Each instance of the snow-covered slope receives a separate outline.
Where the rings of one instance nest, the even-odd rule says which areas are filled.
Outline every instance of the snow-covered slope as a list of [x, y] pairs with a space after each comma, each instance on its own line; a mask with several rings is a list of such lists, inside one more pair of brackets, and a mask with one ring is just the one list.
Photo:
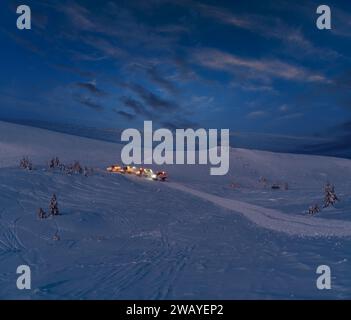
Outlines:
[[14, 124], [0, 121], [0, 167], [17, 166], [21, 157], [28, 156], [37, 164], [44, 164], [52, 157], [58, 155], [64, 161], [84, 160], [87, 165], [98, 165], [103, 167], [116, 161], [120, 153], [120, 146], [112, 143], [104, 142], [55, 132], [42, 129]]
[[[100, 299], [153, 298], [157, 299], [184, 298], [346, 298], [351, 296], [350, 237], [350, 195], [351, 160], [232, 149], [229, 175], [222, 177], [211, 177], [207, 166], [167, 166], [172, 181], [164, 184], [125, 176], [107, 174], [103, 168], [119, 159], [120, 145], [52, 132], [45, 130], [0, 122], [0, 298], [51, 299], [95, 298]], [[66, 162], [77, 160], [101, 170], [88, 177], [77, 175], [70, 176], [46, 170], [45, 164], [54, 155]], [[317, 217], [307, 216], [305, 212], [309, 205], [323, 200], [323, 186], [327, 181], [334, 182], [340, 201], [335, 208], [324, 209]], [[16, 290], [16, 267], [21, 264], [28, 264], [32, 268], [33, 289], [27, 292]], [[329, 264], [333, 277], [333, 290], [319, 292], [315, 285], [317, 265]], [[46, 209], [52, 193], [57, 194], [62, 216], [41, 220], [37, 219], [36, 212], [39, 207]], [[18, 165], [21, 156], [29, 156], [37, 169], [32, 171], [19, 170]], [[271, 184], [287, 184], [289, 189], [271, 190]], [[53, 239], [56, 234], [61, 240]]]

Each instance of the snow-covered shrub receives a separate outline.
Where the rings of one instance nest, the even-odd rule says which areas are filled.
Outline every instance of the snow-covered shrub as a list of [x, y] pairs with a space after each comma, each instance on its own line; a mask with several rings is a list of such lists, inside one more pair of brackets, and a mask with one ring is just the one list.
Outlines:
[[58, 157], [55, 157], [51, 159], [49, 163], [49, 167], [50, 169], [59, 168], [60, 166], [60, 161]]
[[71, 175], [72, 174], [83, 174], [84, 172], [83, 168], [82, 167], [79, 162], [80, 161], [75, 161], [74, 163], [69, 165], [65, 166], [65, 171], [66, 173]]
[[46, 212], [41, 208], [39, 208], [38, 211], [38, 218], [40, 219], [44, 219], [48, 216], [46, 216]]
[[311, 205], [309, 208], [308, 213], [311, 215], [313, 215], [320, 212], [320, 209], [318, 204], [313, 204], [315, 205]]
[[28, 157], [23, 157], [20, 162], [20, 168], [25, 169], [32, 170], [33, 168], [32, 163], [29, 159]]
[[324, 199], [324, 208], [329, 207], [330, 205], [334, 206], [335, 202], [339, 200], [336, 194], [334, 185], [331, 185], [329, 182], [325, 185], [324, 190], [324, 194], [325, 192]]
[[59, 215], [59, 212], [57, 199], [55, 194], [53, 194], [53, 195], [50, 202], [49, 206], [50, 214], [54, 216], [57, 215]]

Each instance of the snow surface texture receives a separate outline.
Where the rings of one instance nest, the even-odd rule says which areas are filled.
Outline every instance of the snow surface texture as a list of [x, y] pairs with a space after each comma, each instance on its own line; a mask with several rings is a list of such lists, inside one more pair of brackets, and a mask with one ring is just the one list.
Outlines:
[[[222, 177], [209, 176], [209, 167], [177, 165], [164, 167], [170, 174], [170, 182], [164, 183], [148, 181], [135, 177], [107, 174], [104, 170], [106, 166], [118, 162], [121, 146], [115, 144], [28, 127], [0, 122], [0, 298], [39, 299], [209, 299], [226, 298], [351, 298], [350, 237], [351, 233], [350, 208], [351, 161], [337, 158], [283, 154], [232, 148], [230, 173]], [[93, 176], [67, 175], [46, 169], [47, 160], [56, 155], [65, 163], [78, 160], [97, 169]], [[335, 185], [340, 201], [335, 208], [327, 208], [312, 218], [305, 213], [309, 205], [323, 202], [323, 187], [328, 180]], [[27, 263], [32, 269], [32, 290], [25, 292], [16, 289], [16, 267]], [[316, 268], [322, 264], [330, 265], [332, 272], [332, 290], [319, 291], [316, 287]], [[36, 213], [39, 206], [46, 210], [53, 192], [57, 194], [61, 213], [58, 217], [39, 220]], [[29, 171], [18, 169], [18, 163], [22, 156], [30, 156], [36, 170]], [[276, 184], [282, 186], [287, 183], [288, 189], [271, 190], [271, 185]], [[53, 240], [56, 234], [60, 240]]]

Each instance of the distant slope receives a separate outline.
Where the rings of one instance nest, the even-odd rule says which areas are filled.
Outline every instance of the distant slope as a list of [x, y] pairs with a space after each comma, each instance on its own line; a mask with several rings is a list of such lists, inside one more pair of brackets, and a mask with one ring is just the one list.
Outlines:
[[[303, 136], [294, 136], [274, 134], [249, 132], [231, 132], [230, 137], [230, 146], [234, 148], [241, 148], [257, 150], [265, 150], [273, 152], [286, 153], [319, 155], [351, 158], [351, 151], [348, 145], [344, 143], [347, 137], [325, 137]], [[0, 121], [5, 121], [11, 123], [40, 128], [62, 133], [109, 142], [120, 143], [120, 138], [122, 129], [118, 128], [102, 128], [65, 123], [25, 119], [7, 119], [1, 118]]]
[[115, 142], [115, 143], [120, 141], [121, 130], [115, 129], [106, 129], [100, 128], [60, 122], [53, 122], [36, 120], [20, 119], [8, 119], [0, 118], [0, 121], [5, 122], [37, 128], [44, 129], [52, 131], [93, 139], [105, 141], [110, 142]]
[[54, 156], [58, 156], [64, 161], [80, 160], [89, 165], [105, 166], [109, 164], [114, 163], [119, 156], [120, 152], [120, 145], [116, 144], [77, 136], [60, 133], [43, 129], [4, 122], [0, 122], [0, 167], [18, 165], [20, 159], [24, 156], [29, 156], [36, 164], [43, 164]]

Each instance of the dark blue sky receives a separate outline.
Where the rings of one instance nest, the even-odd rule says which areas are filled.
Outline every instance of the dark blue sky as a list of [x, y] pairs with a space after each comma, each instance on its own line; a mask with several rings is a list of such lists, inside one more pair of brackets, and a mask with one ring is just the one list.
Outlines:
[[[2, 0], [0, 16], [1, 69], [0, 80], [0, 119], [36, 120], [110, 128], [141, 127], [143, 120], [153, 120], [155, 125], [172, 128], [190, 127], [229, 128], [234, 132], [250, 133], [252, 137], [298, 137], [302, 142], [305, 137], [315, 137], [316, 151], [323, 150], [332, 154], [347, 154], [351, 148], [351, 4], [347, 1], [327, 1], [332, 11], [332, 30], [317, 30], [316, 25], [318, 1], [184, 1], [180, 0], [116, 1], [16, 1]], [[16, 6], [25, 3], [32, 8], [32, 30], [16, 30]], [[314, 139], [306, 138], [306, 145]]]

